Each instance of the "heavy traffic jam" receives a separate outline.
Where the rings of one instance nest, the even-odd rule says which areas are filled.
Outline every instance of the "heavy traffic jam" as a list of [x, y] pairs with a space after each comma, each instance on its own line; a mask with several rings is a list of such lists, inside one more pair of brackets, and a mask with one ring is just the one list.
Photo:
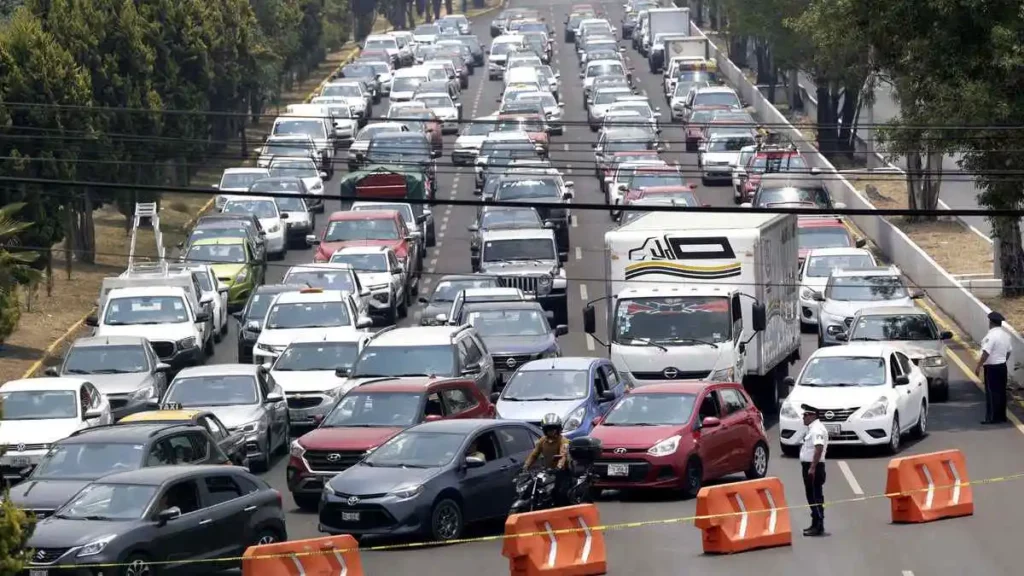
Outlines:
[[[321, 534], [350, 534], [369, 541], [445, 542], [479, 533], [470, 529], [516, 512], [581, 501], [650, 510], [681, 505], [711, 483], [781, 474], [803, 439], [802, 405], [818, 407], [832, 444], [859, 454], [901, 453], [905, 441], [927, 435], [931, 407], [949, 399], [951, 376], [943, 351], [950, 334], [915, 302], [922, 296], [831, 211], [839, 206], [792, 142], [760, 127], [735, 90], [721, 80], [706, 37], [692, 26], [690, 10], [631, 0], [624, 8], [586, 5], [510, 8], [479, 22], [452, 15], [414, 29], [368, 36], [359, 55], [323, 85], [319, 95], [275, 118], [253, 166], [225, 169], [211, 210], [162, 261], [132, 261], [124, 273], [105, 279], [88, 330], [44, 376], [7, 382], [0, 386], [2, 469], [11, 501], [34, 516], [32, 576], [80, 564], [117, 564], [119, 573], [141, 576], [194, 561], [240, 556], [247, 546]], [[545, 431], [556, 428], [569, 442], [565, 483], [524, 466]], [[820, 207], [818, 217], [751, 211], [750, 207]], [[685, 206], [732, 205], [733, 213], [687, 213]], [[573, 203], [602, 201], [606, 212], [573, 210]], [[442, 201], [456, 197], [481, 203], [453, 210]], [[625, 494], [658, 494], [652, 509]]]

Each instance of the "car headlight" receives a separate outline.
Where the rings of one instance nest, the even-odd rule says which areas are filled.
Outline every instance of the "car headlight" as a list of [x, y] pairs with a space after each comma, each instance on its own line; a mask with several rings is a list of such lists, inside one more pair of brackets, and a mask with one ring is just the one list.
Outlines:
[[783, 402], [780, 413], [780, 417], [788, 419], [799, 419], [800, 415], [789, 401], [785, 401], [787, 402]]
[[920, 359], [918, 363], [920, 367], [936, 368], [941, 367], [945, 365], [944, 357], [936, 355], [938, 356], [931, 356]]
[[581, 426], [586, 413], [586, 406], [580, 406], [568, 415], [569, 416], [565, 419], [564, 432], [571, 432], [577, 429]]
[[255, 433], [259, 431], [265, 427], [264, 420], [260, 419], [242, 425], [234, 429], [243, 433], [250, 434]]
[[831, 336], [837, 335], [845, 331], [845, 326], [838, 324], [831, 324], [826, 327], [826, 333]]
[[420, 495], [423, 491], [423, 485], [415, 485], [413, 486], [408, 486], [399, 488], [391, 492], [390, 495], [399, 499], [404, 500], [410, 499]]
[[268, 229], [268, 233], [275, 233], [280, 232], [281, 228], [279, 224], [275, 224]]
[[196, 343], [195, 337], [188, 337], [177, 341], [175, 346], [180, 349], [186, 349], [194, 347]]
[[560, 351], [556, 345], [543, 353], [538, 357], [541, 359], [552, 358], [556, 358], [560, 356]]
[[236, 276], [234, 281], [237, 283], [245, 282], [247, 279], [250, 271], [246, 268], [242, 268]]
[[868, 409], [863, 412], [862, 417], [865, 418], [879, 418], [887, 415], [889, 406], [889, 399], [883, 395], [871, 405]]
[[82, 547], [77, 554], [78, 557], [82, 557], [95, 555], [101, 553], [109, 543], [115, 539], [117, 535], [113, 534], [111, 535], [107, 535], [91, 542]]
[[293, 457], [300, 458], [304, 455], [305, 451], [304, 447], [297, 440], [293, 440], [290, 446], [290, 455]]
[[710, 375], [709, 380], [713, 382], [731, 382], [735, 381], [734, 367], [729, 367], [727, 368], [721, 369], [713, 371]]
[[813, 290], [807, 287], [802, 287], [800, 290], [800, 298], [806, 300], [812, 300]]
[[681, 439], [681, 435], [676, 435], [659, 442], [647, 451], [648, 455], [656, 457], [661, 457], [670, 455], [675, 453], [679, 446]]
[[133, 392], [130, 397], [131, 400], [147, 400], [156, 397], [156, 389], [154, 385], [150, 385], [139, 389]]

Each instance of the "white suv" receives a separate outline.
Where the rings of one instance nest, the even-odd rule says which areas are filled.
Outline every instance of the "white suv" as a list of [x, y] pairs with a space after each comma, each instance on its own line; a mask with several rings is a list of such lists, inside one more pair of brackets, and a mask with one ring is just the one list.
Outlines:
[[290, 423], [292, 427], [314, 426], [329, 413], [337, 401], [351, 389], [347, 382], [347, 375], [369, 335], [357, 331], [347, 334], [332, 336], [297, 337], [277, 359], [270, 371], [272, 377], [283, 389], [288, 402]]
[[841, 344], [835, 336], [847, 331], [856, 313], [864, 308], [888, 306], [914, 306], [914, 300], [923, 296], [920, 292], [910, 289], [905, 282], [899, 269], [895, 266], [864, 269], [852, 269], [833, 271], [830, 276], [823, 292], [816, 292], [811, 298], [819, 303], [818, 322], [818, 347]]
[[252, 196], [243, 196], [232, 199], [225, 203], [222, 212], [226, 214], [252, 214], [257, 217], [265, 233], [265, 245], [268, 256], [277, 259], [283, 259], [287, 253], [287, 246], [285, 226], [282, 221], [288, 218], [287, 214], [281, 212], [273, 198]]
[[254, 364], [272, 363], [295, 339], [314, 337], [331, 338], [346, 337], [370, 327], [372, 323], [368, 317], [359, 315], [356, 305], [350, 293], [334, 290], [324, 290], [316, 288], [309, 288], [296, 292], [285, 292], [277, 295], [271, 303], [262, 326], [246, 326], [253, 331], [260, 331], [253, 353]]
[[392, 249], [385, 246], [354, 246], [340, 249], [332, 254], [329, 263], [342, 263], [350, 265], [360, 279], [360, 283], [370, 291], [369, 308], [370, 315], [381, 317], [387, 325], [395, 324], [399, 318], [407, 317], [411, 296], [411, 289], [407, 274]]

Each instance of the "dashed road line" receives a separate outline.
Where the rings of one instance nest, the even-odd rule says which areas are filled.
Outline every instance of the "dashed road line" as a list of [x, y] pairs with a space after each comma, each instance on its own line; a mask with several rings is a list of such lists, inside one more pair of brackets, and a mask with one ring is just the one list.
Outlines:
[[914, 572], [910, 570], [903, 570], [901, 576], [914, 576]]
[[588, 293], [586, 283], [582, 283], [578, 285], [580, 290], [581, 299], [584, 303], [588, 301]]
[[433, 271], [435, 264], [436, 266], [437, 258], [435, 257], [431, 259], [429, 263], [429, 267], [430, 271]]
[[575, 247], [575, 259], [577, 260], [581, 260], [582, 258], [582, 252], [581, 248], [579, 246]]
[[864, 493], [847, 462], [839, 459], [836, 463], [841, 472], [850, 486], [854, 494], [858, 496], [864, 495]]
[[590, 334], [586, 334], [585, 337], [586, 344], [588, 351], [595, 351], [595, 342], [593, 338]]
[[573, 227], [578, 227], [578, 217], [575, 215], [571, 215], [572, 228]]

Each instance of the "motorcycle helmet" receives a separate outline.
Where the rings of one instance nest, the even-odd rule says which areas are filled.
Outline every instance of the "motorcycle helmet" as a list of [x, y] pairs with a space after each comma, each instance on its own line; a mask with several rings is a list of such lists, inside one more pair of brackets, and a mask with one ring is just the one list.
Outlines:
[[563, 423], [561, 417], [554, 413], [548, 413], [542, 418], [541, 425], [542, 431], [546, 433], [552, 430], [562, 431], [563, 427]]

